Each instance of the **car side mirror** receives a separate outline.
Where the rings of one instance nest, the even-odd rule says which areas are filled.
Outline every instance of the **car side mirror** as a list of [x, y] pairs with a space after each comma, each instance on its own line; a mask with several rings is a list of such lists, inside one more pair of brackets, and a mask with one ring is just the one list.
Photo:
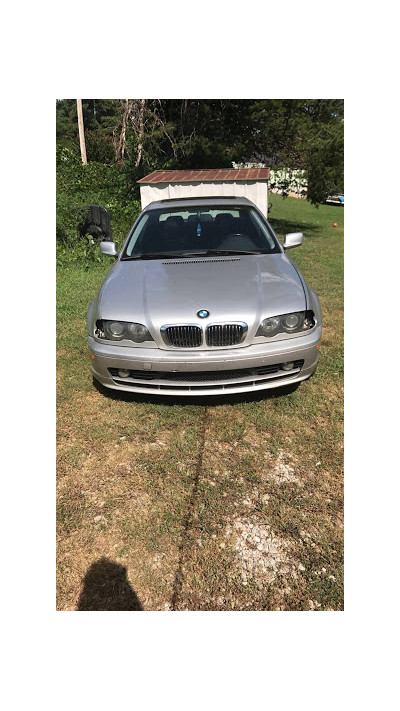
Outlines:
[[295, 232], [297, 233], [289, 233], [285, 235], [285, 238], [283, 246], [285, 250], [288, 249], [300, 246], [302, 244], [303, 240], [303, 233], [299, 232]]
[[100, 248], [101, 252], [107, 256], [118, 258], [118, 252], [116, 243], [112, 241], [101, 241], [100, 244]]

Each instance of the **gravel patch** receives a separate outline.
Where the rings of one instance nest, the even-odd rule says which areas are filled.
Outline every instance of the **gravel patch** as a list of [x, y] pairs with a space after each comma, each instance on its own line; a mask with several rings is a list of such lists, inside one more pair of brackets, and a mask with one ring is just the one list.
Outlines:
[[274, 534], [270, 526], [266, 524], [262, 526], [247, 519], [236, 519], [227, 529], [227, 535], [235, 534], [235, 542], [234, 546], [238, 557], [238, 564], [240, 568], [243, 585], [247, 585], [248, 579], [252, 578], [260, 589], [266, 584], [273, 582], [278, 575], [296, 575], [294, 566], [289, 562], [288, 555], [289, 544]]
[[273, 470], [271, 473], [271, 477], [277, 484], [290, 483], [294, 483], [300, 486], [303, 485], [299, 478], [295, 475], [295, 471], [294, 467], [284, 461], [290, 457], [282, 449], [278, 453], [276, 462]]

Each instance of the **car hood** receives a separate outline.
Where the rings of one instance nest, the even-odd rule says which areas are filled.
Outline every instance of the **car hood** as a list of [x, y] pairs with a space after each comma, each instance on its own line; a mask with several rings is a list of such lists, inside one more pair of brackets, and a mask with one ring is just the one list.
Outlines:
[[171, 324], [201, 324], [202, 320], [196, 314], [201, 309], [207, 309], [210, 314], [206, 324], [222, 322], [244, 322], [248, 324], [249, 336], [254, 335], [262, 319], [270, 316], [304, 310], [306, 306], [306, 299], [302, 281], [291, 260], [283, 253], [268, 255], [247, 255], [220, 257], [200, 257], [184, 259], [119, 261], [112, 268], [105, 279], [99, 295], [97, 309], [98, 318], [140, 322], [146, 324], [157, 343], [161, 345], [160, 326]]

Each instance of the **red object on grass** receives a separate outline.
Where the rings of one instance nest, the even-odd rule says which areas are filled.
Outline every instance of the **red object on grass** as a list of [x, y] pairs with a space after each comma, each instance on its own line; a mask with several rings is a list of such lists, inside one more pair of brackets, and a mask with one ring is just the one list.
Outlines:
[[332, 226], [335, 227], [337, 227], [337, 223], [335, 221]]

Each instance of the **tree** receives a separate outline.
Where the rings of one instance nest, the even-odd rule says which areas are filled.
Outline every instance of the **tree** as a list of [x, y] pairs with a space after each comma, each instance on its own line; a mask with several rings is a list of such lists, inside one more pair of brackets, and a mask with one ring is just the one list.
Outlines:
[[251, 143], [247, 145], [248, 155], [253, 155], [253, 160], [262, 161], [274, 168], [302, 169], [306, 171], [308, 182], [308, 198], [314, 205], [323, 202], [330, 193], [343, 190], [343, 151], [344, 147], [343, 124], [343, 101], [333, 99], [321, 100], [264, 100], [255, 102], [250, 106], [251, 126]]
[[119, 138], [118, 144], [119, 145], [115, 146], [117, 159], [123, 160], [124, 159], [126, 144], [126, 135], [128, 123], [128, 120], [131, 114], [133, 103], [132, 99], [126, 99], [122, 102], [124, 107], [123, 109], [121, 130]]

